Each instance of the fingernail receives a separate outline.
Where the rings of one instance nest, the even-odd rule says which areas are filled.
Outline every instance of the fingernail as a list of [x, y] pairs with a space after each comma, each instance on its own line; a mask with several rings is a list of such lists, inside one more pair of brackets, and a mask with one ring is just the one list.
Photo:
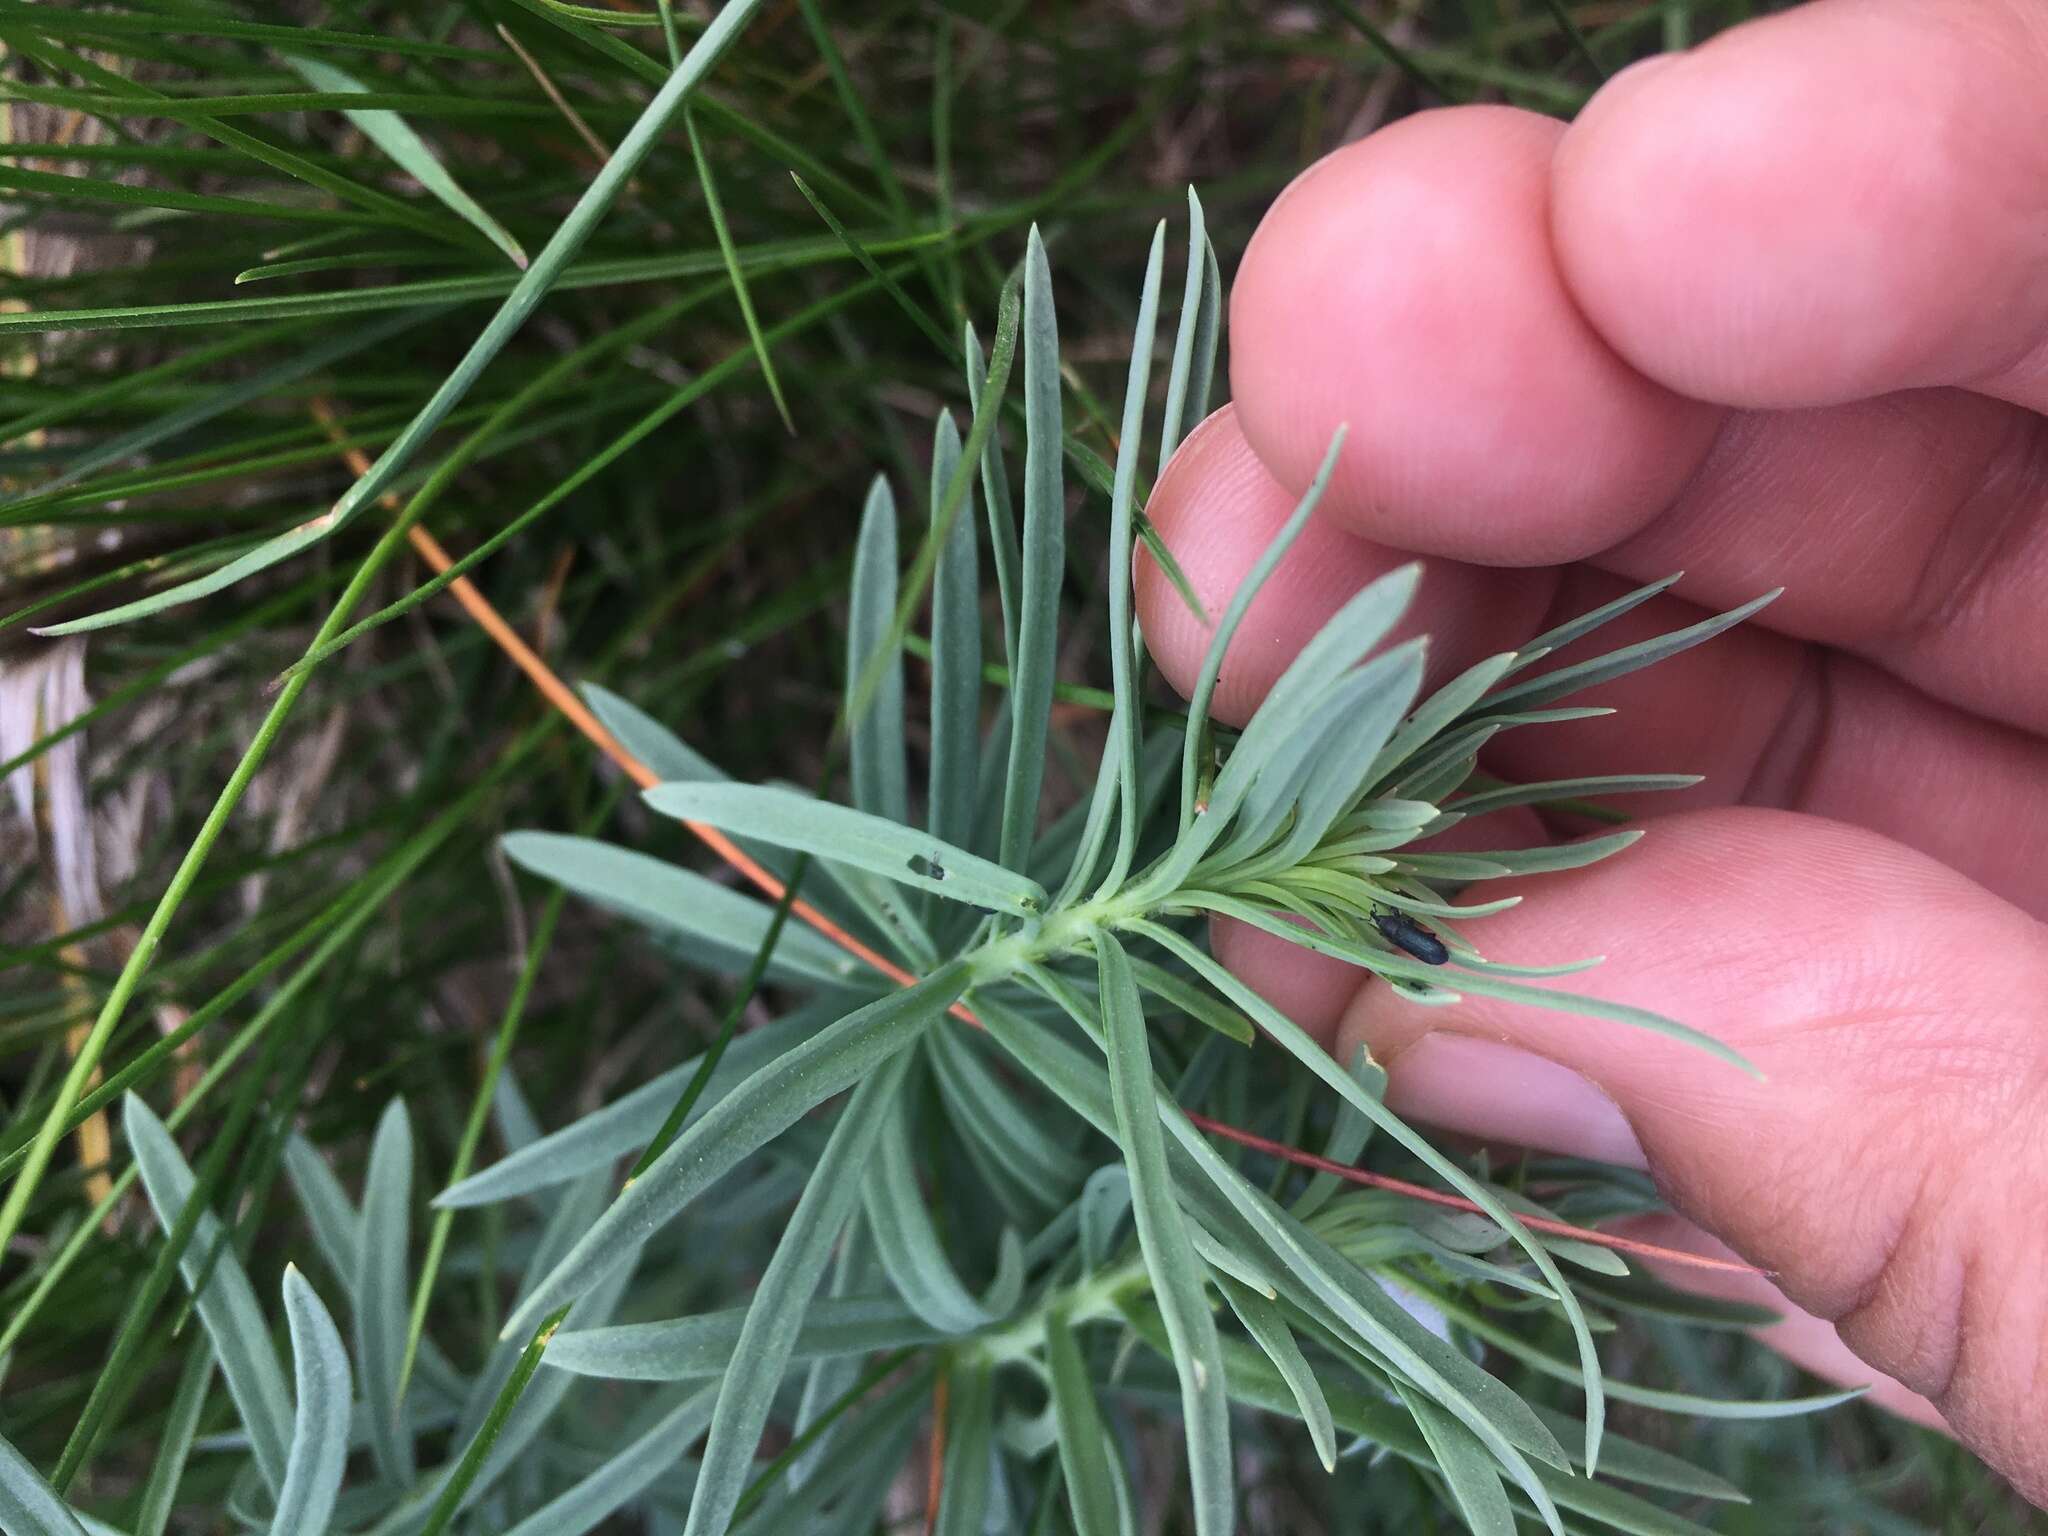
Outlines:
[[1590, 1081], [1568, 1068], [1505, 1043], [1446, 1033], [1430, 1033], [1401, 1052], [1392, 1065], [1387, 1102], [1398, 1112], [1451, 1131], [1539, 1150], [1645, 1169], [1647, 1162], [1633, 1130], [1615, 1102]]

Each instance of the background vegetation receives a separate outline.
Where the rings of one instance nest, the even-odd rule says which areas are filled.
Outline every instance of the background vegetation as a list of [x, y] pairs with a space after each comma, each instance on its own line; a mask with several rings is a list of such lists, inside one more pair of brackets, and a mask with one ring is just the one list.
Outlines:
[[[280, 720], [278, 685], [354, 577], [368, 582], [358, 616], [416, 593], [428, 572], [388, 545], [385, 507], [255, 578], [84, 641], [83, 755], [25, 741], [54, 647], [27, 627], [142, 597], [319, 516], [353, 478], [342, 449], [378, 454], [441, 382], [582, 191], [709, 13], [584, 7], [539, 0], [261, 5], [141, 0], [137, 4], [0, 8], [8, 117], [0, 404], [0, 764], [35, 813], [0, 832], [0, 1085], [15, 1168], [153, 909], [260, 730], [276, 732], [110, 1039], [104, 1065], [180, 1112], [264, 1296], [308, 1237], [280, 1176], [287, 1130], [298, 1128], [358, 1190], [378, 1112], [395, 1093], [413, 1105], [422, 1188], [444, 1182], [507, 1006], [523, 1012], [513, 1070], [541, 1124], [559, 1125], [697, 1051], [728, 998], [628, 927], [558, 906], [495, 851], [505, 828], [588, 829], [702, 865], [677, 829], [647, 816], [445, 596], [409, 607], [305, 674]], [[953, 341], [965, 317], [984, 326], [1036, 220], [1059, 269], [1070, 428], [1107, 457], [1148, 228], [1200, 186], [1226, 279], [1264, 204], [1305, 162], [1395, 116], [1439, 101], [1498, 100], [1569, 115], [1608, 70], [1743, 19], [1745, 2], [1437, 0], [1433, 4], [909, 3], [833, 8], [776, 0], [648, 157], [564, 273], [393, 490], [409, 499], [461, 444], [423, 520], [458, 555], [508, 533], [474, 575], [532, 644], [571, 677], [607, 681], [742, 776], [818, 780], [842, 681], [846, 585], [864, 486], [878, 467], [905, 493], [926, 479], [932, 416], [965, 403]], [[87, 1215], [126, 1149], [70, 1137], [24, 1211], [0, 1272], [1, 1432], [44, 1470], [68, 1462], [73, 1501], [127, 1525], [140, 1509], [192, 1339], [182, 1292], [150, 1284], [162, 1233], [133, 1196], [96, 1227]], [[1854, 1406], [1813, 1421], [1713, 1426], [1685, 1450], [1761, 1498], [1707, 1517], [1719, 1531], [2021, 1531], [2028, 1518], [1966, 1455]], [[1263, 1529], [1422, 1532], [1448, 1523], [1402, 1463], [1353, 1456], [1329, 1480], [1297, 1437], [1261, 1445], [1246, 1478]], [[1784, 1366], [1734, 1336], [1640, 1329], [1655, 1386], [1759, 1396], [1801, 1390]], [[429, 1333], [486, 1350], [507, 1300], [459, 1260], [492, 1234], [484, 1217], [452, 1249]], [[1098, 709], [1080, 694], [1054, 716], [1054, 793], [1085, 793], [1102, 729]], [[1105, 608], [1105, 528], [1075, 522], [1065, 597], [1076, 615]], [[93, 806], [98, 888], [55, 878], [59, 847], [79, 848], [71, 782]], [[223, 1530], [225, 1491], [199, 1456], [178, 1496], [180, 1523]], [[1105, 686], [1099, 622], [1072, 625], [1062, 677]], [[433, 196], [431, 161], [475, 204]], [[893, 1506], [916, 1529], [921, 1489]]]

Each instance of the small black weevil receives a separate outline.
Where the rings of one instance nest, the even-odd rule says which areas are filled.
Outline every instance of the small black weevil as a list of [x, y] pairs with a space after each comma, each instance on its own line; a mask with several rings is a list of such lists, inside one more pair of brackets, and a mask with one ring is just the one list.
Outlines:
[[1448, 949], [1435, 933], [1402, 914], [1393, 912], [1375, 912], [1372, 920], [1379, 933], [1391, 944], [1421, 962], [1431, 965], [1444, 965], [1449, 957]]

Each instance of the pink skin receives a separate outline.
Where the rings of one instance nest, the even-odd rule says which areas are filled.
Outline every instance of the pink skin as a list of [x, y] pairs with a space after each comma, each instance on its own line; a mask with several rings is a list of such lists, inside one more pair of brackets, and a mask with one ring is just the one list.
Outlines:
[[[1648, 578], [1682, 567], [1687, 580], [1608, 632], [1624, 642], [1784, 583], [1788, 593], [1747, 630], [1597, 692], [1619, 717], [1504, 736], [1489, 768], [1515, 778], [1633, 770], [1707, 773], [1696, 790], [1638, 803], [1651, 835], [1616, 861], [1518, 883], [1530, 900], [1475, 931], [1488, 954], [1523, 962], [1609, 954], [1582, 989], [1671, 1013], [1740, 1047], [1767, 1075], [1758, 1083], [1660, 1038], [1550, 1012], [1485, 1002], [1418, 1010], [1345, 967], [1238, 928], [1216, 933], [1225, 961], [1341, 1051], [1366, 1043], [1390, 1069], [1396, 1107], [1455, 1133], [1648, 1166], [1678, 1211], [1656, 1240], [1731, 1248], [1777, 1279], [1720, 1283], [1795, 1305], [1769, 1340], [1794, 1358], [1960, 1436], [2038, 1503], [2048, 1496], [2048, 1031], [2048, 311], [2048, 10], [2030, 0], [1821, 0], [1617, 77], [1571, 126], [1496, 107], [1410, 117], [1312, 166], [1269, 210], [1232, 286], [1231, 405], [1202, 425], [1160, 477], [1150, 513], [1213, 612], [1235, 587], [1346, 422], [1351, 432], [1325, 509], [1255, 604], [1227, 660], [1217, 711], [1241, 721], [1310, 633], [1364, 580], [1420, 554], [1433, 680]], [[1140, 563], [1137, 599], [1165, 676], [1186, 689], [1208, 639], [1154, 567]], [[1459, 831], [1496, 846], [1542, 829], [1514, 812]]]

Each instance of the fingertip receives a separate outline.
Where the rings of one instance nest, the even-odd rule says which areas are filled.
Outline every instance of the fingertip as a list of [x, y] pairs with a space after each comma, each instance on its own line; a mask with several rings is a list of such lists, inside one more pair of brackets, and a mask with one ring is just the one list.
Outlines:
[[1609, 343], [1641, 372], [1684, 394], [1746, 408], [1836, 404], [1920, 385], [1966, 383], [1997, 373], [2040, 344], [2048, 318], [2038, 273], [2048, 254], [2038, 190], [2048, 172], [2048, 142], [2037, 132], [2042, 30], [2006, 0], [1949, 0], [1937, 5], [1842, 4], [1824, 0], [1729, 31], [1698, 49], [1609, 81], [1574, 122], [1555, 155], [1551, 215], [1557, 259], [1574, 298]]
[[[1193, 691], [1216, 625], [1248, 572], [1296, 508], [1298, 498], [1275, 480], [1245, 440], [1234, 405], [1213, 413], [1181, 445], [1162, 474], [1147, 505], [1148, 517], [1201, 600], [1209, 622], [1196, 617], [1161, 568], [1141, 549], [1134, 569], [1137, 602], [1146, 644], [1163, 675], [1185, 697]], [[1211, 708], [1217, 720], [1243, 723], [1301, 648], [1359, 589], [1414, 557], [1353, 535], [1318, 511], [1251, 603], [1227, 653]], [[1551, 573], [1493, 570], [1441, 560], [1424, 560], [1424, 578], [1396, 640], [1427, 632], [1430, 638], [1426, 687], [1487, 655], [1507, 648], [1539, 626], [1555, 586]]]
[[[1147, 514], [1203, 604], [1209, 623], [1195, 616], [1157, 563], [1141, 551], [1135, 574], [1137, 604], [1146, 643], [1163, 674], [1184, 697], [1192, 693], [1217, 624], [1250, 568], [1292, 514], [1297, 498], [1274, 480], [1243, 440], [1234, 406], [1225, 405], [1186, 438], [1164, 470], [1147, 505]], [[1404, 558], [1355, 538], [1319, 515], [1308, 524], [1249, 609], [1226, 655], [1211, 706], [1217, 719], [1242, 724], [1307, 640], [1358, 590]]]
[[1529, 565], [1582, 557], [1641, 527], [1676, 491], [1707, 445], [1719, 415], [1650, 383], [1616, 357], [1571, 303], [1549, 249], [1550, 162], [1563, 127], [1548, 118], [1503, 108], [1463, 108], [1414, 116], [1328, 156], [1281, 196], [1262, 222], [1236, 276], [1231, 299], [1232, 381], [1243, 432], [1276, 479], [1295, 491], [1307, 485], [1340, 421], [1352, 428], [1326, 505], [1350, 530], [1400, 547], [1496, 564]]

